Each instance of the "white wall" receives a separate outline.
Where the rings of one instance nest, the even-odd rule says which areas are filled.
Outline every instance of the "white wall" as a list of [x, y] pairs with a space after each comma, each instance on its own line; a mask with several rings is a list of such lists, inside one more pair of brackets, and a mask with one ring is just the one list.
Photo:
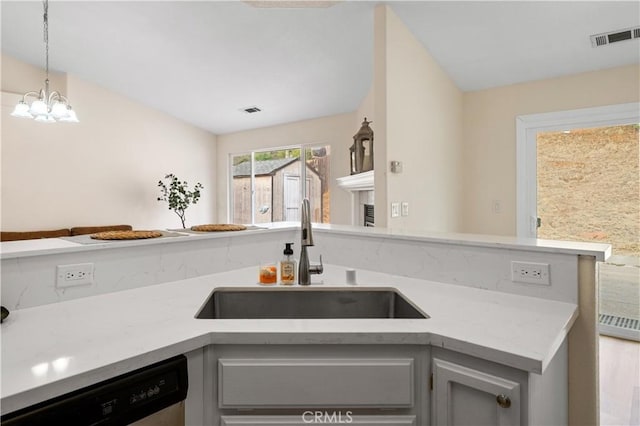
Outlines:
[[216, 136], [93, 84], [71, 76], [56, 76], [51, 89], [57, 90], [59, 82], [66, 82], [66, 92], [80, 120], [77, 124], [65, 123], [45, 124], [9, 116], [19, 97], [6, 92], [20, 93], [41, 88], [44, 74], [42, 70], [3, 55], [2, 60], [2, 182], [2, 231], [36, 230], [127, 223], [139, 229], [152, 228], [176, 228], [181, 226], [179, 218], [162, 203], [156, 200], [159, 193], [156, 182], [170, 172], [193, 185], [199, 180], [204, 186], [200, 202], [187, 210], [187, 225], [216, 222], [215, 174], [216, 166]]
[[330, 172], [330, 222], [338, 224], [350, 224], [351, 217], [350, 210], [350, 197], [349, 193], [337, 187], [336, 178], [348, 175], [350, 165], [349, 148], [352, 143], [352, 136], [357, 132], [359, 125], [355, 127], [356, 120], [353, 113], [348, 113], [263, 128], [217, 136], [217, 167], [218, 217], [221, 222], [227, 219], [229, 178], [229, 159], [231, 154], [242, 153], [257, 150], [303, 144], [331, 145]]
[[[515, 119], [520, 115], [560, 111], [640, 101], [640, 65], [631, 65], [611, 69], [513, 85], [464, 94], [463, 154], [461, 171], [464, 175], [464, 194], [462, 208], [462, 232], [516, 236], [516, 136]], [[492, 209], [494, 199], [501, 203], [501, 212], [497, 214]]]
[[[384, 59], [375, 61], [376, 67], [385, 66], [384, 70], [375, 69], [378, 76], [384, 75], [384, 81], [376, 80], [375, 94], [376, 120], [381, 113], [386, 117], [385, 149], [380, 152], [384, 158], [376, 159], [376, 223], [382, 212], [386, 212], [387, 228], [412, 229], [423, 229], [445, 232], [458, 232], [460, 217], [462, 111], [462, 93], [449, 77], [389, 7], [382, 5], [376, 9], [376, 55], [384, 55]], [[409, 202], [409, 216], [392, 218], [389, 205], [394, 202]], [[380, 173], [386, 176], [386, 205], [378, 202], [379, 182]], [[403, 173], [395, 174], [389, 171], [389, 161], [400, 161], [403, 165]], [[380, 96], [380, 91], [385, 91], [385, 96]]]

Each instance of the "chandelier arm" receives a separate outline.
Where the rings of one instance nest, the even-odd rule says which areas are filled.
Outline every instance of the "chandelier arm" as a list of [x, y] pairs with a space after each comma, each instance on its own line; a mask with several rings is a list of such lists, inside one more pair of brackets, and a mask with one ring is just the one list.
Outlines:
[[22, 100], [23, 104], [25, 102], [27, 97], [32, 96], [38, 98], [40, 97], [40, 91], [29, 91], [31, 92], [27, 92], [23, 95]]
[[52, 106], [52, 102], [57, 100], [57, 101], [66, 104], [64, 105], [69, 105], [69, 102], [67, 98], [63, 95], [56, 91], [54, 91], [50, 93], [48, 100], [48, 104]]

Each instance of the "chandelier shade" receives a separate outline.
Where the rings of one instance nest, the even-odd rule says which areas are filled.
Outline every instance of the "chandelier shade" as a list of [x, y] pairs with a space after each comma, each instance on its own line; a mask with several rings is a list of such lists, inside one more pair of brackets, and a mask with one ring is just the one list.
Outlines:
[[[38, 91], [31, 91], [24, 94], [21, 99], [15, 107], [11, 115], [15, 117], [34, 119], [39, 122], [51, 123], [59, 121], [64, 122], [79, 122], [75, 112], [71, 107], [67, 98], [56, 91], [50, 91], [49, 86], [49, 50], [48, 27], [48, 0], [43, 0], [44, 15], [43, 16], [43, 28], [45, 47], [45, 67], [46, 77], [44, 83], [44, 87]], [[27, 104], [30, 98], [31, 104]]]

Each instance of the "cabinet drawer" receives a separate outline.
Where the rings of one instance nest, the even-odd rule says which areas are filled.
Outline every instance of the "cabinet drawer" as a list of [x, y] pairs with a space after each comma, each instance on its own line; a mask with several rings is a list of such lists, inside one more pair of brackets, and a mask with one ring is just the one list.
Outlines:
[[218, 362], [218, 396], [220, 408], [258, 407], [262, 408], [277, 407], [412, 407], [414, 402], [413, 359], [231, 359], [220, 358]]
[[303, 426], [311, 424], [320, 424], [330, 426], [340, 426], [347, 424], [362, 426], [416, 426], [416, 417], [412, 415], [352, 415], [346, 411], [339, 412], [335, 411], [325, 412], [305, 411], [297, 416], [271, 416], [267, 415], [255, 416], [221, 416], [220, 426]]

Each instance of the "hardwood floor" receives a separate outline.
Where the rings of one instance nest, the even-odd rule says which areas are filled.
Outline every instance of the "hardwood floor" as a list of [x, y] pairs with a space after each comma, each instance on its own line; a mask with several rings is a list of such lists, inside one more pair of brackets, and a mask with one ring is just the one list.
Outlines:
[[600, 336], [599, 341], [600, 348], [599, 361], [600, 387], [600, 424], [606, 426], [640, 425], [640, 343], [632, 341], [619, 339], [606, 336]]

